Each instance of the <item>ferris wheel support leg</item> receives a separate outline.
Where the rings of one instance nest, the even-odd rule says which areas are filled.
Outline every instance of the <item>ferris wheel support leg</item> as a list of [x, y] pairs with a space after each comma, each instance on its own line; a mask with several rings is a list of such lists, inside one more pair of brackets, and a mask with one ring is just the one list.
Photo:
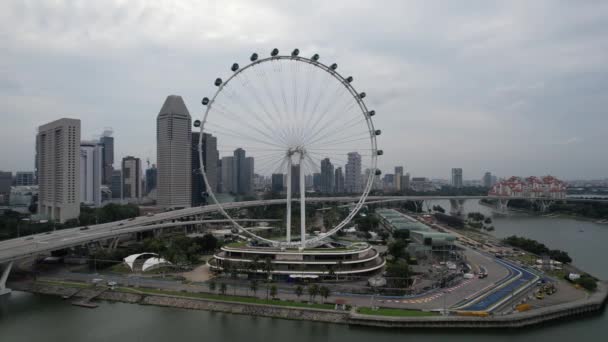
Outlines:
[[286, 200], [286, 241], [287, 243], [291, 242], [291, 200], [292, 200], [291, 196], [292, 188], [291, 190], [292, 164], [291, 157], [287, 157], [287, 176], [286, 183], [287, 181]]
[[305, 227], [305, 221], [306, 217], [305, 208], [305, 180], [304, 169], [302, 166], [304, 158], [304, 154], [301, 154], [300, 159], [300, 166], [299, 179], [300, 187], [299, 185], [300, 191], [300, 212], [301, 216], [300, 220], [301, 240], [301, 249], [305, 248], [306, 239], [305, 232], [306, 234]]

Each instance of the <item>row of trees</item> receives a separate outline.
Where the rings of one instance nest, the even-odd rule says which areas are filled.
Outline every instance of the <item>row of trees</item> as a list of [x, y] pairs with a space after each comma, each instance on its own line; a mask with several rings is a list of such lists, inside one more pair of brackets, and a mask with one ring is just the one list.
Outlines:
[[[306, 293], [308, 294], [310, 302], [315, 302], [316, 297], [320, 296], [326, 300], [331, 296], [331, 289], [326, 286], [320, 286], [316, 284], [312, 284], [306, 287]], [[224, 282], [220, 282], [219, 287], [215, 281], [211, 281], [209, 284], [209, 290], [213, 292], [218, 291], [221, 295], [226, 295], [229, 286]], [[266, 299], [273, 298], [271, 299], [276, 299], [279, 290], [275, 284], [267, 284], [266, 289]], [[248, 290], [252, 292], [254, 297], [257, 297], [257, 293], [260, 288], [260, 284], [256, 279], [250, 281]], [[300, 284], [294, 288], [294, 293], [298, 299], [304, 294], [305, 289]], [[234, 290], [236, 291], [237, 286], [233, 286]]]
[[486, 216], [479, 212], [471, 212], [467, 214], [467, 223], [470, 227], [478, 229], [482, 229], [490, 231], [494, 230], [494, 227], [490, 224], [492, 224], [492, 220], [490, 217], [486, 217]]
[[157, 253], [162, 257], [176, 265], [195, 264], [199, 264], [201, 254], [211, 253], [219, 247], [219, 242], [212, 234], [206, 234], [201, 237], [190, 238], [185, 236], [176, 236], [168, 240], [153, 238], [148, 238], [143, 241], [143, 251], [148, 252]]
[[570, 263], [573, 261], [570, 257], [567, 252], [559, 250], [551, 250], [545, 245], [541, 243], [531, 239], [520, 237], [514, 235], [504, 239], [504, 242], [514, 247], [520, 248], [528, 252], [538, 255], [548, 255], [552, 259], [564, 263]]

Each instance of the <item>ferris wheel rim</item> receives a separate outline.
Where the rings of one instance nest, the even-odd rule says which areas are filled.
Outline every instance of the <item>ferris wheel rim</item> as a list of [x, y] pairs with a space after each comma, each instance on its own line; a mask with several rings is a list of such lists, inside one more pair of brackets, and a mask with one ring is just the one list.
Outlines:
[[[316, 244], [336, 233], [351, 221], [354, 216], [360, 211], [371, 189], [377, 169], [377, 162], [378, 152], [375, 127], [369, 111], [363, 99], [351, 83], [333, 68], [315, 59], [291, 55], [278, 55], [254, 60], [243, 67], [233, 71], [233, 74], [219, 85], [213, 96], [207, 103], [203, 119], [200, 123], [200, 130], [198, 146], [199, 166], [206, 189], [207, 194], [211, 197], [220, 213], [229, 220], [231, 224], [241, 232], [253, 239], [267, 243], [275, 247], [299, 247], [304, 248], [310, 245]], [[371, 147], [371, 165], [367, 181], [354, 207], [342, 221], [325, 233], [306, 240], [303, 245], [298, 241], [283, 242], [264, 238], [257, 235], [247, 230], [236, 221], [228, 214], [223, 206], [217, 199], [215, 195], [215, 191], [210, 187], [203, 159], [203, 151], [202, 147], [203, 137], [205, 133], [204, 128], [209, 114], [217, 97], [228, 84], [237, 76], [256, 65], [269, 62], [285, 60], [306, 63], [321, 70], [330, 75], [340, 82], [347, 90], [356, 102], [364, 117], [368, 128]], [[296, 202], [300, 199], [292, 198], [291, 202]]]

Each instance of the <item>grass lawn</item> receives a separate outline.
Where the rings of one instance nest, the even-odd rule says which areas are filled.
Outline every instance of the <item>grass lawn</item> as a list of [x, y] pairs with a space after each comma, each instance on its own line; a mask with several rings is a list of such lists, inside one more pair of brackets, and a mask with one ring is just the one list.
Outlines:
[[226, 301], [231, 302], [258, 304], [264, 304], [269, 305], [293, 307], [310, 308], [331, 310], [335, 309], [333, 304], [311, 304], [291, 301], [269, 300], [251, 297], [233, 296], [208, 293], [197, 293], [162, 290], [143, 288], [134, 289], [132, 288], [118, 287], [119, 291], [134, 293], [141, 293], [176, 296], [187, 298], [195, 298]]
[[380, 308], [377, 310], [373, 310], [367, 307], [361, 307], [357, 309], [357, 313], [369, 315], [389, 316], [398, 317], [420, 317], [437, 316], [439, 313], [432, 312], [428, 312], [416, 310], [395, 309], [387, 308]]

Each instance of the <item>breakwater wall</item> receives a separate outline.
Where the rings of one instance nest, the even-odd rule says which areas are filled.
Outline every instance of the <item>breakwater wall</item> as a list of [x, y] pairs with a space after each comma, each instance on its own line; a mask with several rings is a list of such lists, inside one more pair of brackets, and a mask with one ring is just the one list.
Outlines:
[[[518, 328], [541, 324], [546, 322], [601, 312], [604, 308], [608, 297], [608, 284], [604, 282], [599, 282], [597, 291], [591, 294], [587, 298], [567, 303], [510, 315], [483, 317], [457, 316], [402, 317], [357, 314], [354, 310], [349, 312], [308, 308], [243, 303], [155, 294], [143, 294], [112, 291], [107, 291], [98, 296], [97, 299], [129, 303], [209, 311], [287, 319], [390, 328]], [[15, 290], [41, 294], [63, 296], [78, 298], [84, 298], [93, 294], [96, 290], [87, 288], [81, 289], [51, 284], [28, 282], [11, 283], [11, 288]]]

